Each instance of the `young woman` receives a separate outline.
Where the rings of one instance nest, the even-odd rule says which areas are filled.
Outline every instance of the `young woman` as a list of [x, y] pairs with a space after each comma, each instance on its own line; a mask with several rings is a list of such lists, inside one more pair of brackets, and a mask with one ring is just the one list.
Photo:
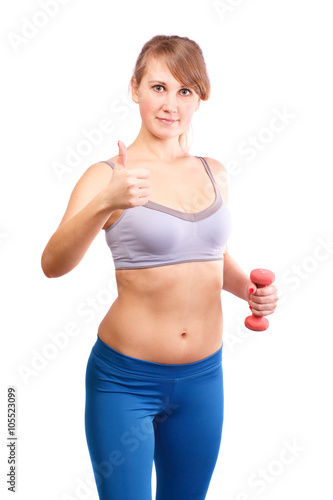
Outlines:
[[61, 277], [78, 265], [97, 234], [103, 229], [114, 260], [118, 295], [101, 323], [87, 364], [85, 421], [87, 442], [100, 500], [150, 500], [152, 466], [154, 460], [157, 479], [156, 500], [204, 500], [219, 452], [223, 420], [222, 326], [221, 289], [226, 290], [247, 301], [255, 315], [264, 316], [274, 313], [277, 301], [277, 291], [274, 284], [258, 290], [227, 252], [227, 240], [230, 233], [230, 220], [225, 169], [218, 160], [190, 155], [185, 145], [191, 121], [201, 102], [209, 98], [210, 86], [202, 51], [197, 43], [185, 37], [159, 35], [154, 37], [144, 45], [136, 63], [131, 83], [133, 101], [139, 104], [142, 123], [138, 136], [128, 148], [118, 141], [119, 154], [109, 160], [98, 162], [89, 167], [76, 184], [61, 222], [42, 254], [42, 268], [47, 277]]

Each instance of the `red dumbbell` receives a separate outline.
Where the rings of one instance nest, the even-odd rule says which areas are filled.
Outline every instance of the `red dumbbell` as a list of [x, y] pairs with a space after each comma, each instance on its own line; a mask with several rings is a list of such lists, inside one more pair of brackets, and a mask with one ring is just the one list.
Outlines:
[[[256, 284], [257, 288], [262, 288], [269, 285], [274, 282], [275, 276], [273, 272], [268, 270], [259, 268], [251, 271], [250, 276], [251, 281]], [[249, 329], [255, 331], [263, 331], [267, 329], [269, 325], [269, 322], [267, 318], [263, 316], [257, 316], [253, 314], [245, 319], [245, 326]]]

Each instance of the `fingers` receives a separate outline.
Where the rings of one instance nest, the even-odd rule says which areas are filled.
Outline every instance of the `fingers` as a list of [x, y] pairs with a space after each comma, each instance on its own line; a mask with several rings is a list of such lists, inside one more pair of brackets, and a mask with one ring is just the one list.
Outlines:
[[257, 310], [253, 308], [252, 309], [251, 311], [254, 316], [266, 316], [270, 315], [274, 313], [275, 309], [269, 309], [261, 311]]
[[128, 169], [126, 164], [127, 160], [127, 149], [124, 143], [119, 140], [118, 145], [119, 150], [114, 170], [124, 171], [121, 175], [120, 172], [116, 177], [112, 177], [113, 182], [118, 182], [118, 189], [123, 190], [125, 199], [121, 200], [126, 204], [127, 202], [130, 208], [134, 206], [146, 204], [151, 193], [151, 185], [150, 172], [148, 169], [140, 168], [132, 168]]
[[142, 180], [139, 186], [138, 184], [138, 198], [146, 198], [150, 197], [151, 193], [150, 182], [148, 185], [146, 181], [143, 185], [144, 180], [143, 182]]
[[250, 300], [248, 302], [253, 314], [259, 316], [266, 316], [271, 314], [276, 310], [278, 300], [278, 296], [277, 289], [275, 285], [271, 285], [261, 288], [257, 288], [256, 292], [250, 296]]
[[271, 284], [271, 285], [260, 288], [256, 288], [256, 290], [253, 295], [250, 296], [259, 296], [263, 297], [269, 295], [273, 295], [277, 294], [277, 289], [275, 285], [273, 284]]
[[139, 179], [150, 179], [150, 177], [151, 175], [149, 170], [148, 169], [140, 168], [134, 168], [136, 169], [131, 169], [131, 172]]
[[151, 187], [152, 184], [150, 178], [150, 172], [143, 169], [141, 176], [142, 177], [138, 177], [137, 171], [140, 169], [132, 169], [127, 171], [132, 180], [132, 192], [137, 198], [140, 202], [140, 205], [146, 203], [152, 192]]
[[150, 177], [150, 171], [145, 169], [131, 169], [129, 172], [135, 176], [135, 184], [139, 191], [138, 193], [139, 197], [139, 198], [143, 197], [149, 197], [151, 194], [151, 189], [152, 183]]
[[118, 141], [118, 145], [119, 151], [117, 159], [116, 166], [122, 168], [126, 168], [127, 153], [127, 149], [125, 145], [122, 141]]
[[268, 304], [272, 302], [276, 302], [278, 299], [275, 294], [271, 294], [266, 296], [261, 296], [251, 295], [249, 302], [253, 302], [255, 304]]
[[261, 304], [253, 303], [253, 305], [250, 304], [251, 310], [254, 315], [263, 316], [269, 315], [273, 313], [277, 307], [277, 303], [275, 302], [271, 302], [266, 304]]
[[143, 190], [146, 192], [151, 191], [151, 182], [148, 180], [140, 180], [140, 181], [136, 183], [136, 185], [139, 189], [140, 191]]
[[[116, 166], [120, 168], [126, 168], [127, 156], [127, 149], [125, 145], [122, 141], [118, 140], [118, 146], [119, 150], [116, 163]], [[132, 173], [139, 179], [146, 179], [150, 178], [150, 171], [147, 169], [142, 168], [139, 168], [135, 169], [131, 169], [131, 173]]]
[[146, 204], [149, 200], [149, 193], [145, 195], [142, 195], [138, 196], [136, 204], [136, 206], [141, 206]]

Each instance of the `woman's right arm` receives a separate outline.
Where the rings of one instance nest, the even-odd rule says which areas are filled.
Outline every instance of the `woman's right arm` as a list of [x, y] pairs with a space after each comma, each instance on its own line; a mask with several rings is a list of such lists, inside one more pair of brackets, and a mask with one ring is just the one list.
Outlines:
[[48, 242], [43, 252], [41, 260], [42, 269], [45, 275], [50, 278], [62, 276], [70, 271], [77, 266], [82, 259], [94, 239], [106, 222], [116, 207], [113, 207], [112, 201], [103, 188], [109, 183], [112, 175], [112, 168], [106, 164], [97, 163], [89, 167], [79, 180], [73, 190], [65, 213], [57, 229]]
[[48, 242], [42, 254], [41, 262], [42, 270], [48, 278], [59, 277], [69, 272], [77, 266], [84, 256], [92, 242], [114, 211], [118, 209], [132, 208], [146, 203], [151, 192], [150, 172], [145, 169], [138, 169], [130, 170], [126, 168], [127, 151], [124, 144], [120, 143], [116, 165], [113, 170], [107, 163], [97, 163], [88, 168], [76, 184], [71, 195], [66, 211], [57, 229]]

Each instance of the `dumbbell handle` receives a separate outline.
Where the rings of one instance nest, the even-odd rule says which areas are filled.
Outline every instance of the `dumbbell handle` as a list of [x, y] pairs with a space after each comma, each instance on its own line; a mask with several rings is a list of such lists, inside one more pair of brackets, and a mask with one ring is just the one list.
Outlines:
[[[262, 288], [267, 286], [274, 282], [275, 276], [273, 272], [266, 269], [258, 268], [251, 271], [250, 276], [251, 281], [255, 284], [257, 288]], [[245, 326], [249, 329], [255, 331], [264, 331], [269, 327], [269, 323], [268, 319], [263, 316], [257, 316], [253, 314], [245, 319]]]

